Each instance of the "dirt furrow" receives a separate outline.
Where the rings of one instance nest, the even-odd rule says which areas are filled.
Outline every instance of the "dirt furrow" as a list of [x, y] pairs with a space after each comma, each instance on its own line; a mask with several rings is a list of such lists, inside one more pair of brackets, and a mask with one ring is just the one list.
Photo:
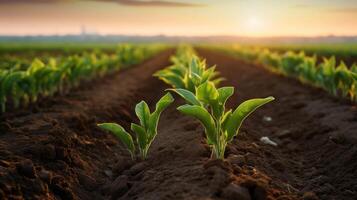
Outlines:
[[12, 198], [41, 199], [102, 199], [106, 195], [102, 186], [113, 181], [113, 167], [120, 158], [128, 153], [118, 143], [117, 139], [110, 134], [103, 133], [95, 126], [98, 122], [117, 121], [127, 126], [133, 119], [133, 109], [135, 104], [143, 98], [151, 104], [158, 99], [163, 92], [163, 84], [151, 75], [159, 69], [169, 65], [169, 56], [175, 51], [169, 50], [139, 65], [81, 87], [64, 97], [57, 97], [44, 101], [28, 110], [10, 112], [1, 115], [0, 138], [0, 199]]
[[[303, 86], [297, 82], [271, 74], [258, 67], [244, 63], [236, 59], [206, 50], [199, 50], [200, 54], [207, 59], [209, 63], [218, 65], [218, 69], [227, 80], [222, 84], [236, 86], [236, 93], [227, 104], [231, 107], [246, 99], [256, 97], [275, 96], [277, 100], [253, 114], [242, 127], [240, 134], [228, 148], [225, 161], [210, 160], [210, 151], [204, 140], [204, 131], [199, 122], [177, 112], [176, 107], [184, 102], [179, 97], [163, 114], [159, 126], [159, 132], [149, 152], [148, 160], [140, 162], [131, 162], [129, 154], [115, 137], [98, 129], [95, 123], [111, 121], [118, 122], [128, 129], [131, 122], [137, 120], [134, 111], [134, 105], [144, 98], [153, 110], [155, 102], [164, 94], [164, 89], [169, 87], [151, 75], [157, 70], [169, 65], [168, 57], [174, 51], [167, 51], [137, 66], [75, 90], [65, 97], [58, 97], [44, 102], [28, 111], [18, 111], [1, 116], [0, 137], [0, 197], [12, 195], [13, 198], [44, 199], [190, 199], [301, 199], [305, 195], [306, 199], [318, 196], [322, 199], [353, 199], [357, 189], [353, 183], [356, 178], [357, 161], [353, 160], [357, 151], [355, 146], [356, 108], [348, 104], [329, 97], [322, 91]], [[267, 136], [278, 143], [277, 147], [265, 145], [258, 140], [263, 136]]]

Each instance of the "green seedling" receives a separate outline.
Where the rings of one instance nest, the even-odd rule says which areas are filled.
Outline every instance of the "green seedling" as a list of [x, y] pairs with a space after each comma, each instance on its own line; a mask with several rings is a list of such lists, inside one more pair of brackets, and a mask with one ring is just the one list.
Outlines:
[[251, 99], [246, 101], [241, 104], [234, 110], [226, 110], [225, 105], [227, 100], [234, 94], [234, 87], [221, 87], [218, 90], [212, 82], [207, 81], [198, 87], [195, 94], [188, 90], [184, 89], [169, 89], [175, 92], [186, 100], [188, 104], [176, 108], [182, 113], [197, 118], [205, 128], [207, 142], [212, 148], [212, 158], [224, 159], [224, 155], [227, 144], [232, 141], [235, 136], [239, 133], [239, 129], [246, 118], [259, 107], [273, 100], [273, 97]]
[[0, 112], [5, 112], [9, 104], [16, 108], [22, 106], [26, 107], [29, 103], [33, 103], [37, 101], [39, 97], [50, 97], [57, 93], [64, 94], [72, 88], [77, 87], [81, 82], [90, 80], [118, 70], [124, 67], [141, 62], [146, 58], [163, 49], [165, 47], [153, 45], [148, 46], [144, 45], [122, 45], [118, 47], [118, 54], [110, 54], [99, 51], [95, 51], [91, 53], [82, 53], [82, 55], [74, 55], [62, 58], [46, 57], [42, 59], [36, 58], [32, 61], [19, 59], [10, 59], [6, 62], [0, 63], [4, 68], [0, 68]]
[[147, 154], [150, 147], [157, 134], [157, 129], [161, 113], [175, 100], [170, 93], [168, 93], [164, 96], [157, 102], [155, 111], [151, 113], [149, 108], [146, 102], [142, 101], [136, 105], [135, 110], [137, 117], [139, 118], [140, 124], [131, 123], [131, 131], [136, 134], [135, 140], [136, 145], [132, 137], [123, 127], [118, 124], [114, 123], [107, 123], [97, 124], [102, 129], [109, 131], [119, 138], [124, 144], [130, 153], [132, 158], [135, 159], [136, 153], [136, 149], [139, 149], [139, 154], [141, 159], [145, 160], [147, 158]]
[[224, 79], [222, 78], [217, 78], [219, 73], [216, 71], [216, 67], [214, 66], [207, 68], [206, 62], [195, 55], [194, 51], [190, 48], [185, 46], [184, 48], [180, 48], [176, 56], [171, 59], [174, 64], [162, 70], [160, 70], [153, 75], [157, 77], [174, 88], [183, 88], [188, 90], [194, 93], [196, 88], [203, 83], [207, 81], [211, 81], [217, 85]]
[[[342, 61], [337, 67], [335, 57], [333, 56], [329, 58], [324, 58], [322, 63], [318, 63], [316, 55], [308, 56], [302, 51], [298, 53], [291, 51], [284, 53], [280, 53], [276, 51], [271, 51], [267, 49], [251, 48], [247, 47], [233, 48], [218, 48], [227, 53], [236, 56], [246, 61], [255, 62], [262, 64], [271, 71], [291, 77], [299, 79], [303, 83], [312, 85], [324, 89], [332, 95], [350, 99], [352, 101], [357, 101], [357, 65], [353, 64], [351, 67], [347, 67]], [[245, 56], [250, 55], [252, 56]]]

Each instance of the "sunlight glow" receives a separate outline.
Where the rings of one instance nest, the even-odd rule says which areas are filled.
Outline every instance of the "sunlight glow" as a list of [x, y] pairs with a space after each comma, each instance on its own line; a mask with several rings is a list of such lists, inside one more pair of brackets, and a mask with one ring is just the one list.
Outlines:
[[262, 29], [264, 24], [263, 23], [259, 18], [255, 17], [252, 17], [248, 19], [247, 22], [247, 28], [251, 29], [249, 30], [252, 31], [258, 31]]

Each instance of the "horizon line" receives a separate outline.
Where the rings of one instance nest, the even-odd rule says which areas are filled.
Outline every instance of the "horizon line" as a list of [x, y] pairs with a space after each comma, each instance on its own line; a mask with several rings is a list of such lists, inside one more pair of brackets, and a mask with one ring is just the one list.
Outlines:
[[333, 37], [357, 37], [357, 34], [345, 34], [347, 35], [332, 34], [310, 35], [311, 36], [305, 35], [279, 35], [263, 36], [259, 36], [237, 35], [222, 34], [206, 35], [181, 35], [159, 34], [149, 34], [145, 35], [139, 34], [110, 34], [92, 33], [94, 34], [89, 33], [85, 34], [79, 33], [67, 33], [61, 34], [63, 33], [55, 34], [1, 34], [0, 32], [0, 37], [50, 37], [79, 36], [97, 36], [102, 37], [113, 36], [136, 37], [163, 37], [172, 38], [176, 37], [187, 38], [200, 38], [221, 37], [225, 37], [248, 38], [260, 39], [267, 38], [310, 38]]

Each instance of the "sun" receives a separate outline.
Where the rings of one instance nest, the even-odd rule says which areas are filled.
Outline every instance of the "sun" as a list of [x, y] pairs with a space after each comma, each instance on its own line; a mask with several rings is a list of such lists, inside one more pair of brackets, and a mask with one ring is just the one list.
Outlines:
[[259, 30], [263, 28], [263, 24], [262, 20], [257, 17], [250, 17], [247, 21], [247, 26], [250, 30], [254, 31], [255, 29], [255, 31]]

